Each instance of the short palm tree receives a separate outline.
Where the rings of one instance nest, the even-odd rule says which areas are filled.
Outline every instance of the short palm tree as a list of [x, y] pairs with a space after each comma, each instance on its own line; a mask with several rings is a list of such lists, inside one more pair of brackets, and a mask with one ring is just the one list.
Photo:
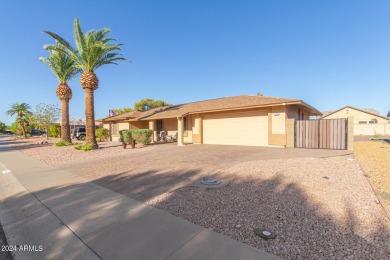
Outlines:
[[[67, 142], [71, 142], [71, 137], [69, 119], [69, 102], [72, 97], [72, 91], [67, 82], [75, 76], [76, 76], [79, 71], [81, 71], [74, 66], [74, 62], [67, 53], [65, 48], [61, 44], [57, 43], [55, 45], [49, 45], [45, 46], [45, 49], [52, 49], [48, 51], [50, 54], [48, 58], [40, 57], [39, 60], [47, 65], [52, 71], [57, 78], [60, 84], [58, 86], [56, 90], [56, 95], [61, 101], [62, 122], [61, 127], [61, 139]], [[52, 48], [48, 47], [52, 46]]]
[[31, 115], [33, 113], [30, 111], [31, 107], [27, 103], [23, 103], [19, 104], [17, 101], [15, 104], [11, 105], [11, 108], [5, 113], [10, 116], [16, 115], [17, 116], [16, 121], [17, 125], [18, 123], [21, 128], [23, 133], [24, 138], [27, 138], [26, 128], [28, 125], [28, 121], [26, 118], [27, 115]]
[[[78, 18], [76, 18], [74, 22], [74, 36], [77, 49], [75, 49], [64, 39], [60, 36], [52, 32], [44, 31], [51, 36], [62, 45], [64, 46], [67, 52], [75, 63], [75, 66], [83, 71], [80, 80], [80, 84], [84, 91], [86, 123], [86, 143], [91, 144], [94, 149], [98, 147], [96, 140], [95, 129], [94, 98], [94, 92], [98, 87], [98, 79], [94, 71], [101, 66], [108, 64], [116, 64], [115, 61], [122, 60], [127, 60], [118, 53], [113, 51], [121, 51], [120, 46], [123, 44], [114, 44], [108, 43], [116, 39], [106, 37], [111, 30], [106, 28], [97, 31], [92, 30], [84, 34], [81, 29]], [[54, 46], [48, 46], [48, 49], [63, 51]]]

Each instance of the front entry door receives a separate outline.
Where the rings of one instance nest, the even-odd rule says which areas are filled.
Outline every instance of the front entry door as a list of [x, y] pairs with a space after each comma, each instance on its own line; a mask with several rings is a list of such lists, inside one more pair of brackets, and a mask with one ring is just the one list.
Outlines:
[[157, 132], [157, 135], [160, 135], [160, 133], [163, 129], [163, 127], [162, 120], [157, 120], [156, 122], [156, 126], [157, 130], [156, 128]]

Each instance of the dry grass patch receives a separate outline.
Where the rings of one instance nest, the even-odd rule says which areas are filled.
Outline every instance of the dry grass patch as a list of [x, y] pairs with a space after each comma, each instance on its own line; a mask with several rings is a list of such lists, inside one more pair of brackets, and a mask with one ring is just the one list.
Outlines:
[[372, 182], [378, 190], [379, 192], [384, 193], [390, 194], [390, 145], [383, 142], [377, 142], [370, 141], [366, 142], [354, 142], [354, 151], [355, 155], [363, 165], [363, 166], [369, 177]]

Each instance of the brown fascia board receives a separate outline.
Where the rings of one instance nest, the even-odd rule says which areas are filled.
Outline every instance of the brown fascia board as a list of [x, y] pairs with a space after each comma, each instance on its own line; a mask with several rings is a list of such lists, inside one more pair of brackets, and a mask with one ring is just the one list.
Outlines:
[[120, 115], [112, 117], [109, 118], [106, 118], [101, 120], [97, 120], [97, 121], [108, 122], [116, 121], [125, 120], [132, 118], [135, 118], [133, 117], [120, 117]]
[[[374, 114], [352, 106], [348, 105], [349, 106], [345, 106], [339, 109], [334, 111], [331, 113], [330, 113], [323, 117], [320, 118], [322, 118], [326, 117], [335, 113], [342, 110], [342, 109], [349, 108], [354, 109], [361, 112], [365, 113], [388, 120], [388, 118], [381, 115]], [[390, 115], [390, 110], [389, 113]]]
[[315, 112], [314, 116], [315, 115], [322, 116], [322, 113], [321, 112], [310, 105], [302, 100], [300, 100], [301, 104], [309, 108]]

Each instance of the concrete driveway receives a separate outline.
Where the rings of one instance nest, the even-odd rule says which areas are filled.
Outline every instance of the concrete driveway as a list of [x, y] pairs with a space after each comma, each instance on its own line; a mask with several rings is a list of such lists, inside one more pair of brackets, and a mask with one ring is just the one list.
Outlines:
[[146, 202], [163, 194], [184, 186], [192, 184], [205, 176], [216, 176], [224, 170], [240, 163], [249, 161], [291, 158], [306, 158], [310, 157], [314, 158], [336, 156], [351, 154], [351, 151], [339, 150], [301, 149], [235, 146], [213, 145], [192, 145], [178, 146], [174, 143], [170, 144], [157, 144], [147, 150], [140, 152], [135, 152], [130, 155], [121, 155], [114, 157], [99, 159], [85, 162], [71, 163], [61, 166], [64, 168], [82, 177], [89, 179], [99, 185], [143, 202]]

